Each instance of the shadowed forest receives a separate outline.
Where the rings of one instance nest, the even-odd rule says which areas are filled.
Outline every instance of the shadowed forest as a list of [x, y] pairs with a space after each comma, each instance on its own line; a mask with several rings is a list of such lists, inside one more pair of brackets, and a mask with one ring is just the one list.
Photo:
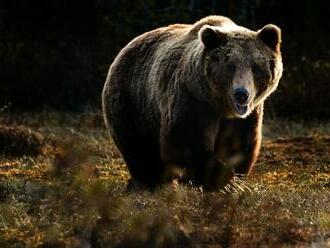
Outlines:
[[53, 109], [80, 111], [87, 105], [100, 107], [100, 94], [109, 66], [120, 49], [137, 35], [161, 26], [176, 23], [192, 23], [206, 15], [215, 14], [228, 16], [240, 25], [253, 29], [258, 29], [271, 22], [281, 27], [283, 34], [283, 45], [282, 49], [285, 71], [278, 91], [269, 101], [271, 116], [310, 118], [320, 118], [325, 119], [330, 117], [328, 103], [330, 57], [330, 23], [328, 19], [330, 11], [330, 3], [326, 1], [277, 1], [273, 0], [267, 1], [248, 0], [244, 1], [202, 1], [198, 0], [170, 1], [126, 1], [108, 1], [104, 0], [92, 1], [46, 1], [36, 0], [32, 1], [13, 0], [0, 2], [0, 82], [0, 105], [10, 104], [12, 109], [42, 109], [47, 106]]
[[[206, 0], [147, 0], [45, 1], [1, 0], [0, 5], [0, 247], [330, 247], [330, 108], [328, 102], [330, 98], [330, 2], [318, 0], [287, 1], [277, 0]], [[101, 92], [110, 65], [122, 47], [138, 35], [155, 28], [175, 23], [193, 23], [203, 17], [214, 14], [227, 16], [240, 25], [256, 31], [271, 22], [282, 28], [282, 51], [284, 70], [278, 89], [266, 101], [262, 150], [252, 174], [245, 178], [234, 177], [233, 182], [217, 192], [204, 192], [201, 188], [181, 184], [176, 181], [153, 192], [144, 191], [128, 192], [126, 188], [130, 177], [124, 161], [104, 125], [101, 107]]]

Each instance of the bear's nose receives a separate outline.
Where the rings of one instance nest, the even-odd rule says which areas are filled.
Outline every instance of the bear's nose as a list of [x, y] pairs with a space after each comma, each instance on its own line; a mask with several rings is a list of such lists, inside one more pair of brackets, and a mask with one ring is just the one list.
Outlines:
[[249, 95], [248, 91], [244, 88], [239, 88], [235, 90], [234, 95], [235, 98], [238, 103], [242, 105], [246, 104], [248, 99]]

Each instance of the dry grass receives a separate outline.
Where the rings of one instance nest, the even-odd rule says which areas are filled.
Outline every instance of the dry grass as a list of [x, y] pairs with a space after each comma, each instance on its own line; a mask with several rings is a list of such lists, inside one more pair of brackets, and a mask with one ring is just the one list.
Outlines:
[[77, 115], [50, 113], [45, 113], [37, 115], [3, 116], [1, 121], [5, 126], [20, 125], [38, 136], [40, 141], [50, 140], [53, 142], [39, 142], [42, 146], [41, 152], [32, 153], [19, 149], [20, 153], [3, 154], [0, 159], [0, 247], [260, 247], [330, 247], [330, 123], [304, 125], [287, 121], [266, 121], [265, 133], [266, 137], [260, 158], [253, 174], [237, 185], [242, 189], [233, 188], [215, 193], [205, 193], [200, 189], [176, 184], [167, 185], [153, 193], [143, 191], [127, 193], [126, 187], [129, 176], [122, 158], [105, 131], [99, 114], [87, 114]]

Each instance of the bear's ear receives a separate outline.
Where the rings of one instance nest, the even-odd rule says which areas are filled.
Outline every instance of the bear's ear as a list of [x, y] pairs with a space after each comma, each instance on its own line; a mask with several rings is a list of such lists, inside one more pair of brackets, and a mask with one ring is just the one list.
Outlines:
[[210, 49], [220, 46], [225, 45], [227, 41], [226, 36], [225, 34], [208, 25], [204, 25], [199, 32], [199, 37], [203, 44], [204, 44], [205, 48]]
[[272, 49], [277, 52], [280, 52], [281, 38], [281, 29], [275, 25], [271, 24], [269, 24], [265, 26], [260, 30], [258, 31], [258, 35], [261, 40], [268, 46]]

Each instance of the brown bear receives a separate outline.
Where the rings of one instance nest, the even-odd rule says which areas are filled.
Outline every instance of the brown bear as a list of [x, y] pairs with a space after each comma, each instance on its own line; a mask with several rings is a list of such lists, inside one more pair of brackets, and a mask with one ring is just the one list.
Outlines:
[[183, 168], [187, 180], [208, 189], [218, 188], [224, 173], [228, 168], [238, 174], [248, 174], [256, 161], [260, 147], [264, 100], [275, 90], [282, 75], [282, 62], [280, 49], [281, 39], [281, 31], [277, 26], [270, 24], [257, 31], [253, 31], [237, 25], [228, 18], [221, 16], [210, 16], [200, 20], [193, 25], [177, 24], [164, 27], [142, 34], [133, 40], [120, 51], [110, 68], [102, 94], [102, 101], [105, 120], [115, 143], [122, 154], [134, 183], [152, 189], [172, 179], [173, 168]]

